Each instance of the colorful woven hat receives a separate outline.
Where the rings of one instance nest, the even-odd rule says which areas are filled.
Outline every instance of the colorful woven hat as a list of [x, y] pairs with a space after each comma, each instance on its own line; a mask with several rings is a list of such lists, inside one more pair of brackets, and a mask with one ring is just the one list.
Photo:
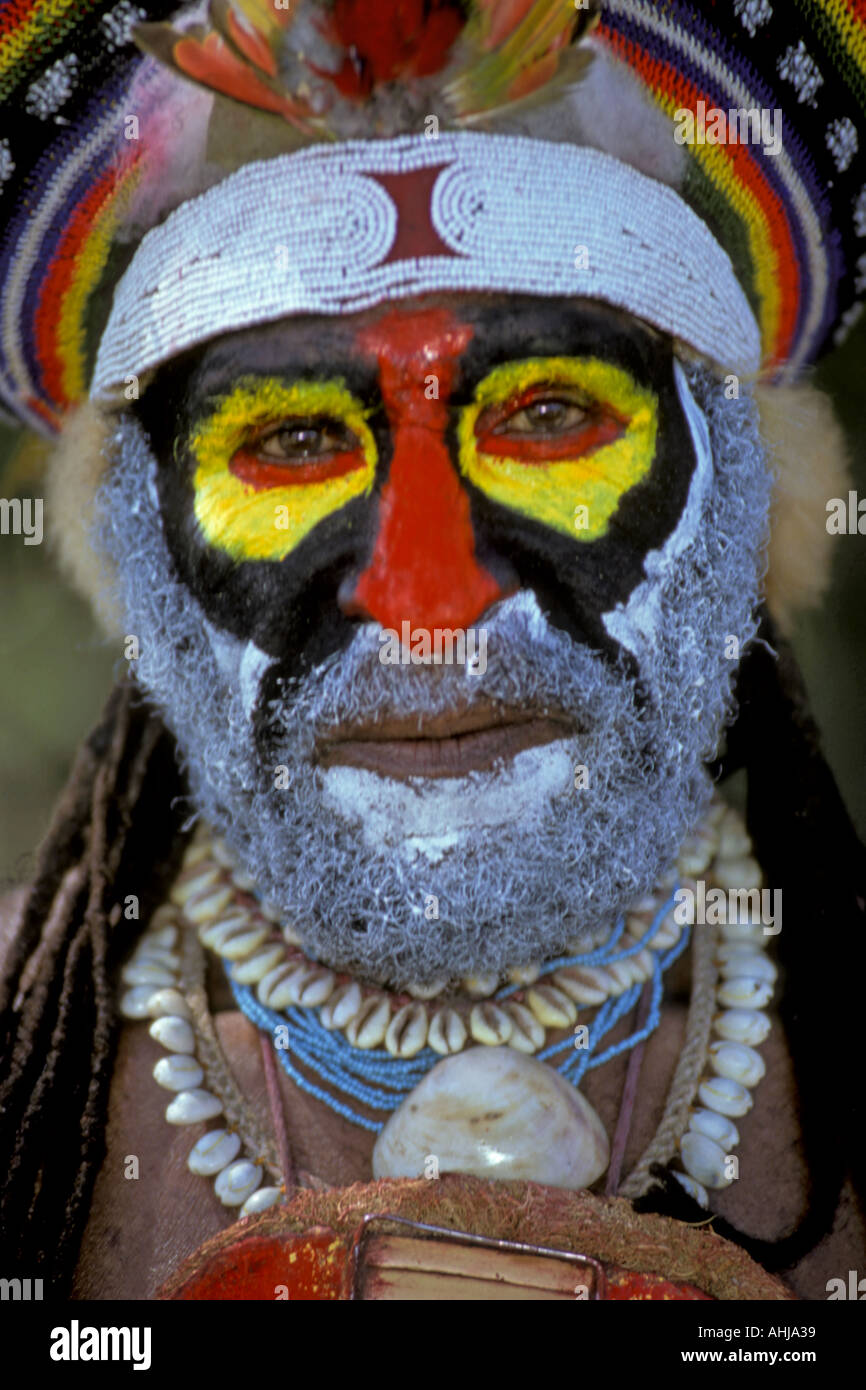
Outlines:
[[[436, 287], [589, 294], [623, 305], [719, 364], [791, 375], [839, 338], [855, 319], [866, 272], [866, 0], [768, 0], [602, 0], [568, 6], [557, 0], [305, 0], [221, 0], [180, 11], [161, 0], [96, 4], [83, 0], [0, 0], [0, 401], [20, 420], [51, 435], [89, 391], [99, 348], [98, 395], [217, 331], [289, 312], [348, 312], [379, 299]], [[327, 187], [351, 189], [367, 239], [355, 289], [342, 297], [299, 257], [288, 289], [264, 305], [253, 272], [225, 247], [234, 180], [254, 178], [261, 160], [288, 160], [268, 169], [308, 190], [312, 235], [333, 246], [332, 224], [312, 216]], [[201, 315], [216, 296], [199, 251], [184, 261], [185, 227], [206, 226], [210, 259], [226, 259], [228, 317]], [[410, 235], [404, 207], [429, 195], [428, 225]], [[563, 248], [587, 253], [586, 279], [567, 278]], [[499, 248], [489, 249], [495, 197], [503, 230]], [[505, 135], [516, 143], [493, 154], [477, 141]], [[559, 158], [524, 144], [518, 138], [559, 146]], [[288, 256], [304, 244], [304, 207]], [[168, 316], [179, 286], [193, 297]], [[442, 134], [438, 161], [424, 138]], [[135, 308], [154, 295], [149, 321]]]

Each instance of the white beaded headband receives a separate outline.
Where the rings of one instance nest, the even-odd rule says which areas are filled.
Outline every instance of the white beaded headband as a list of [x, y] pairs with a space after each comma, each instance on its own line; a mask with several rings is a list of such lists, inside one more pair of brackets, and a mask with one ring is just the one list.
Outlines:
[[[674, 190], [597, 150], [521, 137], [460, 132], [324, 145], [247, 165], [212, 189], [184, 204], [145, 236], [117, 287], [95, 366], [90, 395], [104, 402], [112, 401], [128, 380], [221, 333], [301, 313], [348, 314], [391, 300], [437, 291], [490, 291], [597, 298], [628, 311], [697, 351], [724, 370], [747, 375], [760, 366], [760, 330], [726, 252]], [[401, 175], [412, 175], [412, 227], [403, 227], [394, 193]]]

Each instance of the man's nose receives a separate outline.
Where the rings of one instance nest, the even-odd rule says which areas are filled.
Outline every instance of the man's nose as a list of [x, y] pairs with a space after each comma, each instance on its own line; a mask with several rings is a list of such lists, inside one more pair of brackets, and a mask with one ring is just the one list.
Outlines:
[[413, 400], [392, 424], [393, 452], [390, 473], [381, 495], [374, 546], [368, 562], [354, 584], [345, 586], [340, 603], [348, 616], [364, 617], [397, 631], [406, 620], [415, 628], [468, 628], [507, 591], [477, 559], [469, 498], [459, 479], [446, 442], [447, 410], [443, 402]]
[[339, 600], [346, 615], [366, 618], [397, 631], [406, 620], [417, 628], [467, 628], [508, 591], [477, 559], [469, 500], [448, 447], [449, 401], [457, 362], [473, 336], [472, 328], [441, 307], [422, 311], [391, 309], [362, 335], [361, 346], [378, 360], [382, 397], [390, 426], [393, 451], [389, 475], [380, 497], [373, 548], [368, 561], [354, 582], [344, 583]]

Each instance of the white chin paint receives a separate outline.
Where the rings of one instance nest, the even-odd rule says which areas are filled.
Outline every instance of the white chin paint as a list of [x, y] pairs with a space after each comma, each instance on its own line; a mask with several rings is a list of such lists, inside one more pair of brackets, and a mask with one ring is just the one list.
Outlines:
[[388, 848], [402, 850], [409, 863], [420, 854], [436, 865], [450, 851], [458, 850], [469, 836], [483, 829], [494, 829], [516, 821], [529, 820], [557, 798], [571, 794], [578, 755], [576, 740], [564, 739], [522, 751], [493, 770], [454, 778], [412, 778], [406, 781], [388, 778], [367, 770], [350, 767], [332, 767], [321, 773], [323, 799], [339, 816], [360, 829], [365, 846], [373, 850]]
[[668, 572], [695, 540], [704, 510], [705, 499], [711, 485], [713, 464], [709, 430], [705, 416], [695, 401], [679, 361], [674, 361], [674, 373], [680, 401], [693, 439], [696, 463], [686, 504], [677, 526], [662, 548], [646, 553], [643, 566], [647, 579], [635, 587], [626, 603], [603, 615], [604, 625], [610, 635], [640, 661], [654, 648], [659, 627], [661, 594]]

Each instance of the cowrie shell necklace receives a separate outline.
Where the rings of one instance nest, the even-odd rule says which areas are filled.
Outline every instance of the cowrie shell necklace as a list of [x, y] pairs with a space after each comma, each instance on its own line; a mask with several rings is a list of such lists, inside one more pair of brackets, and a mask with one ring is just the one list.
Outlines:
[[[703, 874], [716, 886], [760, 887], [760, 873], [740, 818], [716, 800], [701, 827], [682, 845], [675, 870], [652, 897], [641, 900], [620, 927], [620, 960], [594, 965], [605, 942], [575, 942], [574, 958], [515, 968], [505, 978], [469, 977], [458, 992], [447, 994], [444, 986], [412, 987], [402, 996], [333, 972], [305, 956], [294, 933], [283, 925], [276, 936], [277, 912], [251, 897], [252, 883], [233, 868], [228, 850], [203, 826], [188, 848], [168, 903], [158, 909], [123, 971], [122, 1015], [130, 1019], [150, 1019], [150, 1034], [168, 1052], [153, 1068], [156, 1081], [174, 1094], [165, 1116], [172, 1124], [190, 1124], [222, 1117], [225, 1124], [201, 1137], [188, 1158], [191, 1171], [213, 1177], [218, 1198], [244, 1216], [281, 1200], [284, 1188], [277, 1155], [269, 1138], [258, 1132], [215, 1041], [204, 998], [200, 943], [224, 958], [234, 987], [252, 993], [264, 1009], [309, 1011], [328, 1032], [339, 1032], [353, 1048], [407, 1063], [426, 1047], [445, 1057], [473, 1045], [509, 1047], [526, 1054], [544, 1052], [550, 1035], [649, 979], [654, 967], [654, 954], [675, 947], [683, 932], [670, 907], [649, 933], [676, 880], [694, 890], [690, 875]], [[680, 1182], [704, 1207], [708, 1205], [707, 1187], [727, 1187], [737, 1173], [730, 1151], [740, 1140], [734, 1121], [752, 1108], [751, 1090], [765, 1073], [763, 1060], [755, 1049], [766, 1038], [770, 1024], [764, 1012], [777, 976], [760, 923], [743, 920], [724, 923], [714, 955], [713, 989], [723, 1009], [712, 1018], [713, 1043], [707, 1041], [695, 1093], [686, 1105], [677, 1143]]]

